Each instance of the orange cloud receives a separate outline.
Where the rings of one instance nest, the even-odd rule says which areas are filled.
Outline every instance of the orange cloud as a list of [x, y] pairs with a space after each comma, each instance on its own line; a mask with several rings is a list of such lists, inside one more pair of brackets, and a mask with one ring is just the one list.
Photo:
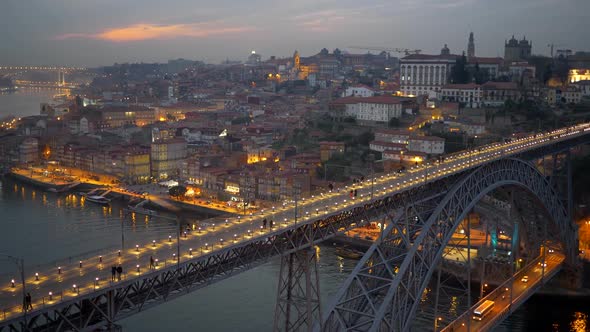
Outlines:
[[108, 29], [102, 32], [94, 34], [72, 33], [64, 34], [56, 37], [56, 39], [61, 40], [76, 38], [90, 38], [116, 42], [125, 42], [173, 38], [184, 37], [202, 38], [214, 35], [220, 35], [240, 33], [254, 30], [249, 27], [227, 27], [217, 26], [221, 23], [211, 24], [185, 24], [163, 25], [147, 24], [143, 23], [141, 24], [136, 24], [124, 27]]

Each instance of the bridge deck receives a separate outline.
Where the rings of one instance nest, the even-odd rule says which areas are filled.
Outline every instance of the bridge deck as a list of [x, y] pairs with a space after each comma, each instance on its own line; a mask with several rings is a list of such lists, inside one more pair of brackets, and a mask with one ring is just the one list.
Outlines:
[[[486, 145], [476, 150], [447, 156], [440, 162], [413, 167], [402, 174], [388, 174], [351, 186], [313, 196], [298, 202], [297, 210], [292, 202], [253, 215], [234, 217], [227, 219], [213, 219], [202, 223], [201, 230], [195, 230], [180, 238], [180, 262], [196, 261], [202, 256], [251, 243], [253, 239], [261, 239], [293, 229], [302, 224], [311, 222], [335, 215], [378, 199], [456, 174], [489, 162], [586, 135], [586, 131], [590, 130], [590, 123], [547, 133], [534, 135], [510, 142]], [[85, 294], [91, 294], [108, 287], [116, 286], [119, 281], [111, 281], [110, 267], [115, 264], [122, 264], [124, 271], [123, 282], [140, 278], [150, 274], [149, 263], [150, 255], [158, 260], [157, 270], [178, 263], [177, 256], [176, 234], [171, 234], [169, 239], [152, 242], [148, 240], [144, 243], [131, 244], [131, 248], [127, 248], [120, 254], [113, 250], [84, 259], [81, 268], [78, 261], [63, 264], [59, 275], [57, 266], [50, 266], [39, 271], [26, 271], [26, 290], [31, 293], [33, 301], [33, 311], [42, 311]], [[0, 326], [22, 315], [22, 291], [19, 278], [15, 276], [6, 276], [0, 286]], [[275, 221], [275, 229], [261, 229], [263, 218]], [[349, 198], [349, 191], [353, 188], [358, 190], [358, 197], [354, 199]], [[11, 285], [10, 279], [15, 279], [15, 286]], [[38, 281], [34, 273], [39, 273]]]
[[[465, 313], [447, 326], [442, 331], [446, 332], [479, 331], [488, 331], [500, 323], [511, 313], [522, 304], [544, 284], [560, 270], [565, 260], [565, 255], [556, 252], [548, 254], [545, 258], [546, 266], [542, 267], [543, 257], [539, 256], [518, 272], [511, 278], [483, 298]], [[486, 300], [494, 301], [494, 306], [490, 312], [480, 321], [472, 319], [473, 313], [476, 308]], [[523, 279], [524, 275], [528, 277], [526, 283]]]

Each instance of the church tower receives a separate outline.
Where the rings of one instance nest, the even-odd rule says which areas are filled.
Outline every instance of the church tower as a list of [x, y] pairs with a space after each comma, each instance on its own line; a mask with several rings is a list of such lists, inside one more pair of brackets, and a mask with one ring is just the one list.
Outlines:
[[300, 56], [298, 51], [297, 50], [294, 52], [293, 59], [293, 64], [295, 69], [299, 70], [300, 68]]
[[474, 36], [472, 31], [469, 36], [469, 39], [467, 53], [467, 58], [469, 59], [475, 57], [475, 51]]

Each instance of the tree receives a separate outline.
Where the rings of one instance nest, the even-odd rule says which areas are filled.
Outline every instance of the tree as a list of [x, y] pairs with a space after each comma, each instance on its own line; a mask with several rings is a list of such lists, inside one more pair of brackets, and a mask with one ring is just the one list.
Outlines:
[[461, 57], [457, 59], [455, 66], [452, 68], [451, 73], [451, 83], [456, 84], [465, 84], [469, 82], [469, 73], [466, 68], [467, 60], [467, 59], [464, 53]]
[[325, 56], [329, 55], [329, 50], [326, 48], [322, 48], [320, 52], [320, 55]]
[[480, 68], [479, 63], [476, 63], [475, 66], [473, 74], [473, 78], [477, 84], [482, 84], [490, 80], [489, 76], [489, 72], [487, 70], [483, 70]]
[[333, 53], [335, 57], [339, 59], [340, 58], [342, 54], [341, 49], [340, 51], [337, 47], [336, 49], [334, 49]]
[[390, 127], [394, 127], [396, 128], [400, 127], [400, 120], [397, 118], [391, 118], [388, 123], [389, 128]]
[[183, 196], [187, 192], [187, 188], [183, 186], [178, 185], [170, 188], [169, 191], [170, 196], [175, 197], [179, 197]]
[[357, 136], [357, 142], [361, 145], [368, 146], [370, 142], [374, 140], [374, 136], [375, 137], [373, 133], [369, 131], [366, 131]]

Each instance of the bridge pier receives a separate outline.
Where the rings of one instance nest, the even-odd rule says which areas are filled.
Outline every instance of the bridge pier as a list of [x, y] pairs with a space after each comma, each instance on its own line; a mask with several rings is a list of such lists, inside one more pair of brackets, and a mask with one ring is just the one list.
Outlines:
[[315, 322], [320, 321], [321, 314], [320, 307], [320, 299], [319, 276], [317, 266], [316, 251], [311, 247], [288, 254], [281, 257], [281, 264], [277, 297], [273, 327], [273, 331], [311, 331]]

